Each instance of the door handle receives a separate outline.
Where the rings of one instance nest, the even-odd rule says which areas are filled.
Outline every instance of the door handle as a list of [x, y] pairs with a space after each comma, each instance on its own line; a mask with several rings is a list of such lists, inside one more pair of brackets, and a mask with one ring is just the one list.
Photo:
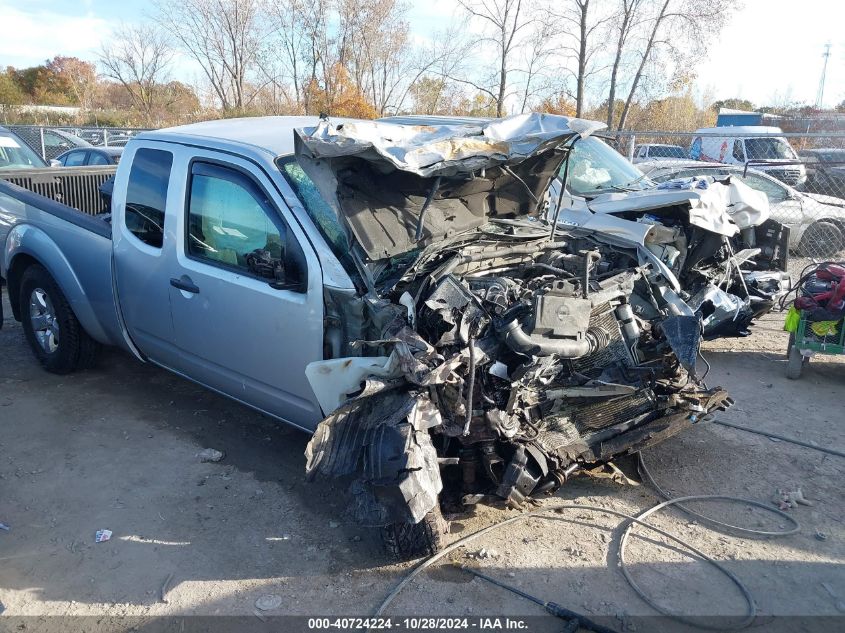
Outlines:
[[189, 278], [179, 279], [181, 278], [170, 278], [170, 285], [176, 288], [190, 293], [197, 294], [201, 291]]

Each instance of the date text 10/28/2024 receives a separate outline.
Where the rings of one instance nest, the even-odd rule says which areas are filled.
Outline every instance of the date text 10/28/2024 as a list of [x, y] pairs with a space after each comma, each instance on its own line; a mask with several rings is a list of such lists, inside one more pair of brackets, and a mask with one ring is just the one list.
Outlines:
[[308, 618], [308, 630], [361, 630], [365, 631], [390, 630], [406, 630], [410, 631], [421, 630], [431, 631], [452, 630], [474, 630], [483, 631], [506, 630], [528, 630], [528, 625], [524, 619], [505, 617], [412, 617], [390, 618]]

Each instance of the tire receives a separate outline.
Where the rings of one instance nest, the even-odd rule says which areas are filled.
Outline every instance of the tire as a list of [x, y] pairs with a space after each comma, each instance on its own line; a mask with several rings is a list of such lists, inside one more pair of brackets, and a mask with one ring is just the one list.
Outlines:
[[434, 507], [418, 524], [400, 523], [395, 523], [381, 528], [382, 541], [387, 552], [394, 560], [403, 561], [415, 558], [431, 556], [442, 549], [442, 536], [445, 530], [445, 523], [439, 507]]
[[47, 371], [56, 374], [67, 374], [93, 365], [100, 347], [82, 328], [64, 295], [49, 273], [41, 265], [32, 265], [24, 271], [21, 280], [19, 296], [22, 326], [28, 342], [36, 358]]
[[807, 228], [799, 243], [799, 252], [802, 256], [816, 258], [830, 258], [845, 248], [845, 238], [841, 229], [832, 222], [822, 220], [814, 223]]
[[800, 379], [802, 372], [804, 363], [804, 359], [798, 347], [795, 343], [795, 337], [794, 333], [791, 333], [787, 353], [787, 364], [786, 375], [788, 379], [795, 380]]

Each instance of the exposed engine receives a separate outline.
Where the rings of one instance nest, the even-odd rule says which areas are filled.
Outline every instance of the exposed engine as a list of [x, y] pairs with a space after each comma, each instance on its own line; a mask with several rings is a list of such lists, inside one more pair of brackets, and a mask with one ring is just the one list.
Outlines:
[[[632, 253], [588, 239], [508, 240], [503, 237], [440, 253], [389, 288], [372, 321], [386, 323], [373, 345], [386, 346], [391, 356], [381, 377], [369, 377], [363, 389], [321, 424], [309, 448], [308, 473], [351, 474], [363, 462], [354, 508], [359, 519], [371, 525], [394, 521], [418, 522], [436, 504], [443, 485], [437, 464], [448, 483], [443, 494], [454, 501], [492, 494], [518, 506], [531, 494], [553, 491], [584, 464], [606, 461], [618, 455], [633, 452], [667, 437], [730, 402], [723, 389], [707, 389], [691, 374], [701, 335], [698, 317], [667, 316], [666, 307]], [[648, 305], [659, 318], [644, 319], [636, 315], [635, 305]]]
[[[490, 494], [517, 506], [533, 495], [554, 491], [583, 465], [606, 462], [660, 441], [732, 403], [724, 389], [708, 389], [695, 373], [702, 333], [701, 317], [685, 301], [672, 269], [686, 260], [698, 270], [709, 261], [695, 258], [695, 236], [671, 217], [647, 224], [619, 219], [628, 229], [608, 227], [613, 220], [585, 211], [588, 221], [602, 220], [595, 229], [573, 222], [565, 233], [555, 218], [543, 216], [551, 183], [566, 171], [573, 144], [603, 125], [545, 114], [528, 114], [479, 124], [429, 125], [322, 121], [315, 127], [296, 131], [296, 159], [343, 222], [342, 229], [358, 281], [355, 290], [326, 291], [326, 360], [309, 364], [305, 372], [325, 415], [307, 448], [307, 476], [353, 476], [353, 512], [364, 524], [388, 526], [387, 544], [392, 550], [410, 552], [418, 535], [432, 551], [430, 518], [441, 504], [470, 503]], [[708, 217], [701, 218], [703, 201], [697, 200], [695, 220], [700, 224], [715, 219], [725, 236], [740, 230], [725, 212], [724, 190], [712, 189]], [[680, 200], [703, 197], [682, 193]]]

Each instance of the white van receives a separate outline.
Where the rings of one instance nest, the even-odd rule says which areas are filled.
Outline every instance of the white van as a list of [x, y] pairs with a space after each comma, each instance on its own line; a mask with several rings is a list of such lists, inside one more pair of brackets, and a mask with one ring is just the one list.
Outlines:
[[796, 187], [802, 185], [806, 180], [806, 171], [803, 164], [782, 164], [782, 162], [800, 160], [788, 142], [780, 128], [764, 126], [725, 126], [699, 129], [695, 132], [702, 135], [694, 137], [690, 150], [690, 157], [695, 160], [728, 164], [743, 165], [748, 161], [770, 160], [771, 164], [753, 164], [754, 169], [763, 171], [789, 185]]

